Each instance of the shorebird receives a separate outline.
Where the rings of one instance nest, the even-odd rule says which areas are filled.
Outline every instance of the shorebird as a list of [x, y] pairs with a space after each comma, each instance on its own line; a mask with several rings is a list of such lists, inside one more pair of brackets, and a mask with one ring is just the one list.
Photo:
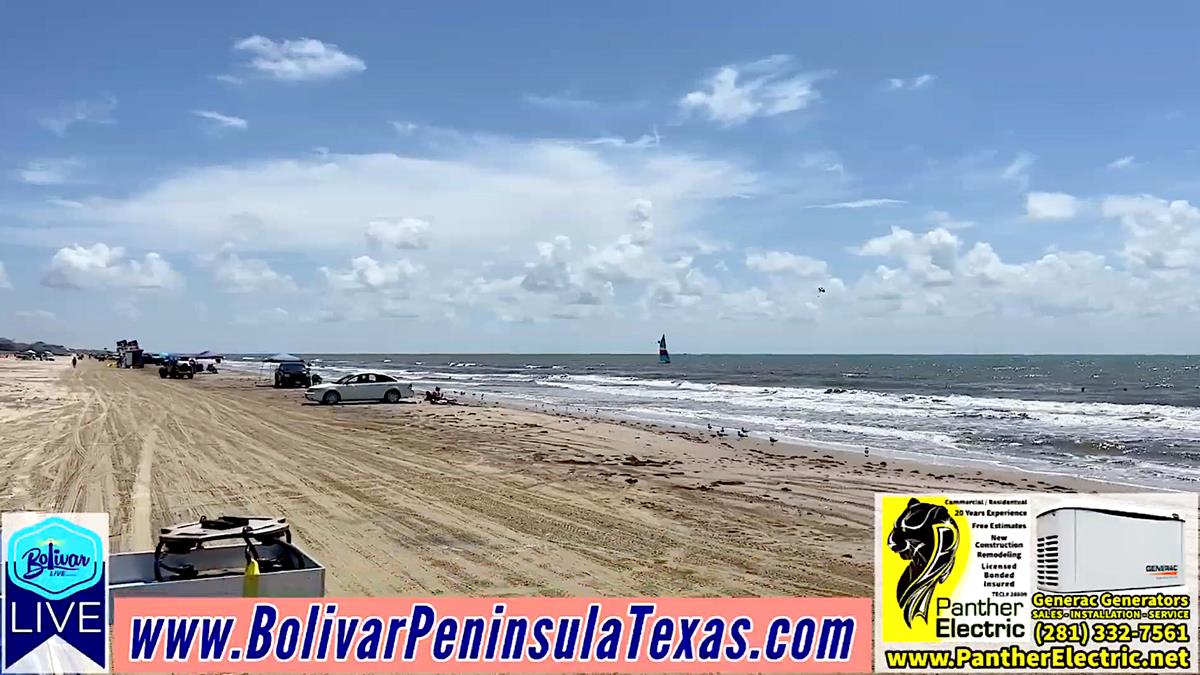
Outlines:
[[739, 438], [744, 438], [748, 436], [748, 435], [743, 428], [742, 430], [739, 430], [737, 434]]
[[772, 444], [774, 444], [779, 440], [772, 436], [769, 437], [769, 442]]
[[710, 422], [709, 424], [708, 422], [707, 427], [710, 431], [713, 428]]

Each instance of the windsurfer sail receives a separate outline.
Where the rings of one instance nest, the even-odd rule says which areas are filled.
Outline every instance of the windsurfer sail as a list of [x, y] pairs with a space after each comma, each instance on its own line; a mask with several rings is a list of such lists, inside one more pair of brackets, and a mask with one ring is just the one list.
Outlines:
[[667, 348], [665, 334], [663, 334], [659, 341], [659, 357], [660, 363], [666, 364], [670, 364], [670, 357]]

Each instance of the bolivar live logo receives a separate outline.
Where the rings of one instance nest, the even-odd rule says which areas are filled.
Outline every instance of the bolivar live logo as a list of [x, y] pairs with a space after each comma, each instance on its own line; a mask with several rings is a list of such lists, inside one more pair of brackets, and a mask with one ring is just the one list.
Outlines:
[[108, 514], [62, 514], [4, 513], [3, 518], [4, 594], [3, 673], [67, 672], [88, 673], [106, 672], [108, 668], [108, 577], [107, 562]]

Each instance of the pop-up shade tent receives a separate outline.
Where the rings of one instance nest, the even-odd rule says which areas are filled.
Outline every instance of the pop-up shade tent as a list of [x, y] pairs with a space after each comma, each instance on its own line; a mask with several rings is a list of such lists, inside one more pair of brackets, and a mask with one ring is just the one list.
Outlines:
[[256, 385], [274, 382], [274, 370], [277, 364], [286, 363], [304, 363], [303, 359], [288, 353], [277, 353], [263, 358], [258, 375], [256, 379]]

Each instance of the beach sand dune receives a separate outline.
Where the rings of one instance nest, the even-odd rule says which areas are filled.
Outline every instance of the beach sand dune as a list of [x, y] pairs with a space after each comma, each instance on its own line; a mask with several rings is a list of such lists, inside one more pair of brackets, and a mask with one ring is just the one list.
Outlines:
[[287, 516], [300, 543], [328, 567], [327, 592], [332, 595], [870, 595], [873, 492], [1093, 488], [1032, 475], [933, 467], [794, 446], [770, 445], [763, 439], [716, 438], [702, 431], [644, 426], [488, 406], [370, 405], [319, 406], [304, 404], [300, 391], [274, 391], [235, 375], [204, 375], [193, 381], [160, 380], [152, 371], [123, 371], [84, 361], [77, 370], [66, 364], [0, 362], [0, 508], [109, 512], [113, 551], [150, 549], [158, 527], [204, 515], [262, 514]]

